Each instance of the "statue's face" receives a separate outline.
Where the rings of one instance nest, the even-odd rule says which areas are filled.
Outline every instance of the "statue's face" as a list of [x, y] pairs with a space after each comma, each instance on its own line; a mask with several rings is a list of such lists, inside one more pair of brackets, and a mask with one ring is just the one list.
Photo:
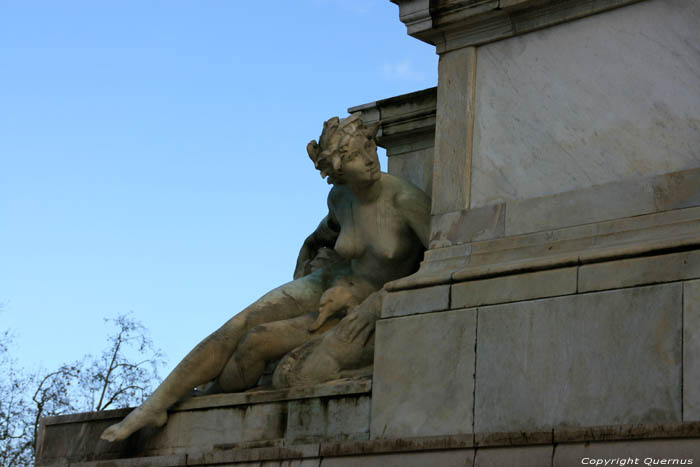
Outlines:
[[379, 162], [375, 144], [367, 138], [362, 136], [357, 136], [352, 138], [345, 144], [339, 146], [335, 149], [337, 152], [334, 156], [339, 158], [340, 163], [338, 169], [333, 171], [332, 177], [336, 183], [343, 184], [364, 184], [371, 183], [378, 180], [381, 175]]
[[356, 114], [341, 121], [338, 117], [334, 117], [325, 122], [319, 143], [313, 139], [307, 146], [307, 151], [316, 168], [320, 171], [323, 178], [328, 177], [328, 183], [336, 184], [365, 185], [373, 183], [380, 179], [381, 175], [377, 152], [377, 147], [375, 138], [379, 129], [379, 124], [365, 126]]

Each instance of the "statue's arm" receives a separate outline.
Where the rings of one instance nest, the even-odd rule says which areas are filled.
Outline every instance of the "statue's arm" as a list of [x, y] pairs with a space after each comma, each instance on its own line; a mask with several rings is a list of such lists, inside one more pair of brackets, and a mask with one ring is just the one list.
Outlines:
[[303, 244], [299, 253], [294, 274], [294, 279], [297, 279], [309, 273], [307, 265], [316, 255], [319, 249], [324, 247], [333, 248], [339, 233], [340, 228], [331, 211], [321, 222], [313, 233], [307, 237]]
[[428, 248], [430, 229], [430, 220], [431, 200], [422, 190], [415, 188], [400, 194], [398, 198], [401, 210], [404, 214], [406, 221], [426, 249]]

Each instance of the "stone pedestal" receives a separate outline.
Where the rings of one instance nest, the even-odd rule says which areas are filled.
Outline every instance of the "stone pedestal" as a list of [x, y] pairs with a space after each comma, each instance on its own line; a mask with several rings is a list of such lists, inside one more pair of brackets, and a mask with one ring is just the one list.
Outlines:
[[123, 442], [109, 443], [99, 439], [103, 430], [122, 419], [132, 409], [126, 409], [52, 417], [42, 419], [37, 450], [37, 465], [105, 466], [120, 465], [168, 466], [191, 465], [217, 465], [249, 460], [272, 459], [319, 458], [319, 443], [360, 441], [369, 439], [370, 399], [371, 379], [349, 379], [312, 387], [302, 387], [285, 390], [254, 390], [243, 393], [206, 396], [189, 399], [170, 409], [168, 423], [161, 429], [143, 429]]
[[590, 441], [602, 440], [592, 433], [641, 429], [640, 438], [655, 437], [652, 426], [672, 424], [689, 428], [697, 423], [698, 340], [696, 284], [700, 278], [700, 52], [700, 3], [671, 0], [623, 1], [476, 1], [438, 2], [398, 0], [401, 16], [411, 35], [435, 45], [441, 61], [437, 95], [430, 248], [418, 274], [391, 283], [377, 331], [370, 439], [455, 435], [474, 436], [476, 465], [489, 465], [479, 442], [507, 432], [529, 440], [553, 441], [549, 448], [501, 448], [504, 456], [533, 460], [529, 465], [580, 465], [583, 457], [691, 456], [700, 463], [700, 438], [696, 432], [681, 445], [670, 441], [628, 442], [618, 438], [584, 448], [568, 444], [558, 433], [582, 430]]

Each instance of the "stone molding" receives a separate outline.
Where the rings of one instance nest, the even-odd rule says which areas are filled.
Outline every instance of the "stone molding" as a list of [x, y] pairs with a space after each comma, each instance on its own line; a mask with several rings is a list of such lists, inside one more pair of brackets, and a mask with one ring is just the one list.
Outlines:
[[[622, 258], [663, 253], [674, 250], [693, 249], [700, 245], [699, 229], [700, 211], [697, 184], [700, 168], [679, 172], [597, 186], [587, 190], [580, 190], [544, 197], [434, 215], [431, 224], [431, 249], [427, 251], [420, 269], [416, 274], [389, 283], [386, 288], [391, 291], [425, 287], [468, 280], [608, 261]], [[570, 221], [576, 219], [577, 213], [597, 210], [599, 216], [586, 218], [578, 225], [563, 225], [549, 220], [548, 213], [571, 210]], [[611, 202], [606, 203], [617, 191], [628, 192], [631, 187], [644, 187], [650, 196], [629, 197], [629, 202], [624, 206]], [[527, 219], [519, 210], [535, 213]], [[522, 219], [523, 228], [519, 229], [519, 224], [513, 220]]]
[[411, 150], [419, 149], [413, 143], [425, 141], [424, 147], [432, 147], [434, 137], [437, 94], [437, 87], [426, 89], [348, 108], [348, 113], [353, 114], [359, 113], [366, 124], [380, 123], [377, 139], [379, 146], [385, 148], [389, 157]]
[[641, 0], [436, 0], [390, 0], [399, 6], [400, 19], [406, 26], [409, 35], [435, 46], [438, 54], [464, 47], [480, 45], [588, 16], [608, 10], [634, 3]]
[[[677, 423], [603, 426], [584, 428], [564, 428], [541, 432], [512, 432], [388, 439], [335, 443], [322, 443], [281, 447], [266, 447], [208, 452], [195, 452], [185, 455], [157, 456], [122, 459], [117, 460], [71, 463], [70, 467], [130, 467], [152, 466], [162, 467], [220, 465], [247, 462], [315, 460], [346, 456], [450, 451], [463, 449], [518, 448], [532, 446], [560, 446], [565, 443], [585, 443], [595, 447], [598, 443], [613, 442], [667, 440], [700, 440], [700, 422], [675, 422]], [[47, 467], [69, 467], [68, 462], [52, 464], [37, 464]]]
[[[226, 407], [238, 405], [247, 405], [273, 402], [359, 394], [365, 394], [371, 392], [372, 381], [368, 379], [348, 379], [312, 386], [305, 386], [283, 389], [273, 389], [257, 388], [247, 392], [211, 395], [204, 397], [191, 398], [176, 405], [169, 410], [170, 413], [219, 407]], [[42, 426], [82, 422], [88, 420], [96, 420], [122, 418], [134, 409], [126, 408], [105, 411], [80, 413], [48, 417], [42, 418], [41, 422]]]
[[[433, 262], [423, 262], [425, 266], [414, 275], [388, 283], [385, 287], [391, 292], [428, 287], [458, 282], [476, 280], [574, 266], [579, 266], [636, 257], [656, 255], [698, 249], [700, 245], [700, 238], [697, 234], [700, 224], [697, 220], [680, 223], [667, 228], [653, 229], [648, 239], [634, 243], [632, 237], [636, 236], [636, 232], [622, 236], [622, 239], [610, 239], [610, 246], [596, 246], [584, 248], [567, 245], [573, 249], [565, 252], [532, 257], [530, 248], [515, 248], [511, 251], [503, 250], [505, 254], [523, 256], [517, 259], [508, 259], [488, 264], [478, 264], [468, 265], [473, 256], [452, 257]], [[679, 226], [683, 227], [681, 234], [673, 235], [673, 230]], [[538, 248], [549, 249], [553, 245], [541, 244]], [[472, 245], [468, 245], [460, 250], [471, 250]], [[596, 241], [595, 237], [590, 237], [590, 242]]]

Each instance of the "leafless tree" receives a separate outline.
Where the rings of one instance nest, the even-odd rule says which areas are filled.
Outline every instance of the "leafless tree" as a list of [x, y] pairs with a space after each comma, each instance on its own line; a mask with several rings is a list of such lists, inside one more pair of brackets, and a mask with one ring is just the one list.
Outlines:
[[82, 411], [99, 411], [138, 405], [148, 396], [153, 386], [159, 382], [158, 367], [164, 363], [161, 352], [155, 349], [146, 328], [130, 314], [123, 314], [114, 319], [105, 319], [114, 325], [115, 330], [107, 339], [108, 345], [99, 356], [87, 355], [75, 363], [62, 365], [56, 370], [28, 375], [17, 367], [16, 360], [10, 357], [9, 351], [12, 341], [9, 331], [0, 335], [0, 467], [16, 467], [33, 465], [34, 451], [40, 418]]
[[109, 344], [98, 357], [88, 356], [81, 365], [80, 385], [83, 392], [82, 409], [95, 411], [139, 405], [150, 393], [152, 384], [159, 380], [158, 367], [164, 362], [161, 352], [155, 349], [149, 337], [147, 329], [130, 315], [121, 315], [114, 319], [108, 319], [104, 321], [112, 322], [117, 331], [108, 337]]

